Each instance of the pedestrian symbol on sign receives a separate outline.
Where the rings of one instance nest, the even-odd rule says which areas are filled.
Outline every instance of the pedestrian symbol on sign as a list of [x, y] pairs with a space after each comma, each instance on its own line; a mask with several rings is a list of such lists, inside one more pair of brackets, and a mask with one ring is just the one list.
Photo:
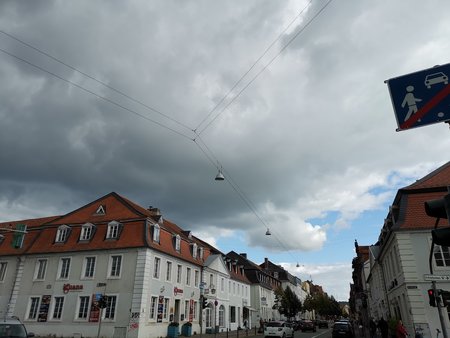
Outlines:
[[417, 112], [418, 110], [416, 102], [421, 102], [422, 100], [418, 98], [415, 98], [413, 93], [412, 93], [414, 90], [414, 86], [411, 86], [411, 85], [406, 88], [407, 92], [404, 99], [402, 103], [402, 107], [408, 106], [408, 112], [404, 120], [404, 121], [408, 120], [411, 116], [413, 114]]

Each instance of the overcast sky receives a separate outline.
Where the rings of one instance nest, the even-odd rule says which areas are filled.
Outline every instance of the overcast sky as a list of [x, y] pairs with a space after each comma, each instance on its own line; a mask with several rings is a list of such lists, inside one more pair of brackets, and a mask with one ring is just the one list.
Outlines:
[[[449, 62], [450, 48], [450, 2], [445, 0], [389, 0], [239, 1], [79, 1], [0, 1], [0, 221], [65, 214], [114, 190], [141, 205], [159, 207], [164, 216], [224, 251], [246, 252], [258, 265], [266, 257], [303, 279], [312, 279], [338, 300], [348, 300], [355, 238], [362, 245], [374, 244], [396, 191], [447, 162], [450, 137], [448, 125], [440, 124], [399, 132], [385, 80]], [[221, 167], [226, 178], [222, 183], [213, 179]], [[273, 236], [264, 236], [268, 227]]]

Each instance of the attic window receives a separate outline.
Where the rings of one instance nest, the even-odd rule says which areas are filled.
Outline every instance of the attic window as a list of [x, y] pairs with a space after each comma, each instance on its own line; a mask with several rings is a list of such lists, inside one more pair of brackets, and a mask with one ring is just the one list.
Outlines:
[[100, 205], [97, 209], [94, 214], [95, 215], [101, 216], [102, 215], [106, 215], [106, 206], [104, 205]]
[[60, 227], [59, 225], [56, 235], [55, 243], [65, 243], [67, 240], [69, 236], [71, 228], [69, 226], [65, 225], [61, 225]]
[[80, 241], [88, 241], [92, 238], [95, 231], [95, 226], [91, 223], [87, 223], [82, 226], [80, 234]]
[[157, 243], [160, 243], [160, 228], [159, 224], [154, 224], [153, 227], [153, 241]]
[[180, 252], [181, 246], [181, 239], [179, 235], [176, 235], [175, 238], [175, 250], [178, 252]]
[[203, 247], [199, 247], [198, 249], [198, 253], [199, 259], [203, 260], [204, 252], [204, 251]]
[[122, 230], [123, 225], [120, 223], [116, 221], [111, 221], [108, 225], [106, 237], [106, 239], [118, 239]]
[[0, 244], [3, 243], [3, 242], [5, 238], [5, 236], [1, 234], [0, 235]]
[[192, 254], [193, 258], [197, 258], [197, 257], [198, 251], [197, 253], [198, 247], [196, 243], [193, 243], [192, 246]]

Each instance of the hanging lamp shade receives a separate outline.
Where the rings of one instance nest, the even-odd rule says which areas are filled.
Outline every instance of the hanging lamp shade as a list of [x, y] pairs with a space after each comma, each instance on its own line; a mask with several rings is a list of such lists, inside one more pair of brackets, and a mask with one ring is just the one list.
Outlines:
[[297, 268], [300, 267], [299, 263], [297, 263], [296, 266]]
[[216, 181], [223, 181], [225, 179], [223, 174], [221, 170], [219, 170], [218, 173], [215, 178]]
[[266, 236], [270, 236], [271, 234], [270, 230], [269, 229], [268, 227], [267, 230], [265, 234]]

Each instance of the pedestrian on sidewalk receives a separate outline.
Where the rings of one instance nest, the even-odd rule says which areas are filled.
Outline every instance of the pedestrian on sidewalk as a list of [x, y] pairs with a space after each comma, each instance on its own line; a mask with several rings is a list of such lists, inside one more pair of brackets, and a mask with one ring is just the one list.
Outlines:
[[376, 325], [373, 319], [374, 318], [371, 318], [369, 324], [369, 326], [370, 338], [376, 338]]
[[396, 331], [396, 337], [399, 338], [406, 338], [408, 337], [408, 333], [402, 322], [402, 320], [399, 320], [397, 324]]
[[378, 327], [381, 333], [381, 337], [384, 338], [388, 338], [388, 333], [389, 329], [387, 321], [382, 317], [381, 318], [378, 322]]

